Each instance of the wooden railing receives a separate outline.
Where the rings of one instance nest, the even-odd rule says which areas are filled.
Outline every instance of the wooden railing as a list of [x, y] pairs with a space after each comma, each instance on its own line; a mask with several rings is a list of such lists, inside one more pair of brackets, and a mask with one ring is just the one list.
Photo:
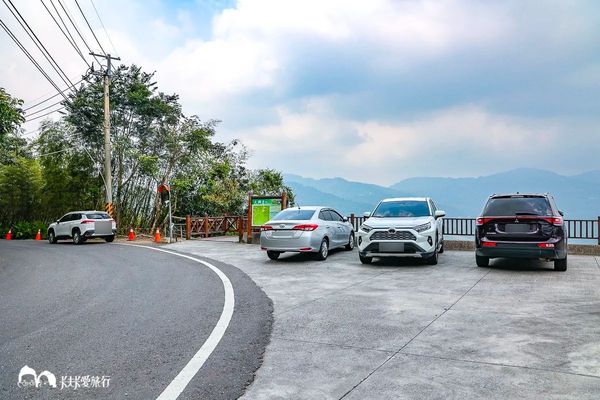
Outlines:
[[192, 216], [187, 215], [185, 219], [185, 227], [186, 239], [190, 239], [193, 237], [202, 237], [206, 238], [213, 236], [225, 235], [231, 233], [237, 233], [240, 241], [242, 240], [246, 221], [246, 218], [239, 216], [219, 216], [213, 217], [206, 215], [202, 217]]

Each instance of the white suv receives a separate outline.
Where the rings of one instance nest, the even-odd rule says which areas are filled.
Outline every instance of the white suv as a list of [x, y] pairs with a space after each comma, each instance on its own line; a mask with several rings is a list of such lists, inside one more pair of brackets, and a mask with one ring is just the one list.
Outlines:
[[438, 254], [443, 252], [443, 218], [445, 211], [437, 210], [433, 201], [429, 198], [393, 198], [382, 200], [372, 213], [365, 213], [366, 219], [358, 231], [358, 244], [360, 261], [365, 264], [371, 264], [373, 257], [416, 257], [425, 259], [429, 264], [435, 265], [438, 261]]
[[102, 238], [109, 242], [113, 241], [117, 231], [116, 222], [106, 212], [100, 211], [77, 211], [65, 214], [62, 218], [51, 224], [48, 229], [48, 239], [51, 244], [55, 243], [60, 239], [72, 239], [74, 244], [81, 244], [89, 238]]

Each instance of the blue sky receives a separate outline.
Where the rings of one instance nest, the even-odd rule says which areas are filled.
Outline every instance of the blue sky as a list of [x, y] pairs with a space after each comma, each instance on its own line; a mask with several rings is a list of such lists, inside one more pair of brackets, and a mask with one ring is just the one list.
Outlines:
[[[600, 3], [593, 1], [397, 1], [393, 0], [353, 1], [299, 1], [259, 0], [223, 1], [95, 0], [117, 51], [125, 62], [138, 64], [156, 72], [160, 90], [179, 93], [186, 113], [221, 120], [219, 140], [240, 139], [253, 151], [251, 166], [273, 168], [310, 177], [338, 176], [387, 185], [410, 176], [477, 176], [519, 167], [543, 168], [567, 174], [598, 168], [593, 161], [599, 153], [600, 103], [597, 99], [600, 83]], [[0, 66], [4, 85], [27, 101], [51, 90], [6, 40], [0, 41], [0, 52], [8, 62]], [[39, 29], [45, 28], [68, 70], [76, 76], [80, 66], [55, 32], [37, 2], [25, 0], [27, 13]], [[6, 20], [6, 9], [0, 15]]]

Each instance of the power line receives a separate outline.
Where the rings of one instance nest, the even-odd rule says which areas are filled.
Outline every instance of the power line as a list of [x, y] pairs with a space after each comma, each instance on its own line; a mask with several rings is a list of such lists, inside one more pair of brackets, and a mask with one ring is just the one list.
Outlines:
[[60, 95], [68, 90], [73, 89], [75, 86], [84, 81], [85, 78], [82, 78], [71, 87], [68, 87], [64, 89], [59, 91], [60, 92], [53, 95], [54, 96], [49, 97], [23, 109], [23, 111], [27, 111], [40, 105]]
[[58, 74], [65, 84], [73, 86], [73, 84], [43, 44], [15, 6], [12, 1], [13, 0], [8, 0], [12, 8], [7, 4], [6, 0], [3, 0], [3, 2], [30, 38], [41, 52], [53, 68]]
[[97, 9], [93, 0], [90, 0], [96, 15], [110, 43], [112, 48], [115, 52], [115, 53], [119, 53], [118, 52], [112, 41], [104, 24]]
[[51, 84], [64, 98], [64, 99], [68, 101], [68, 99], [58, 86], [50, 77], [33, 57], [28, 51], [21, 43], [12, 32], [0, 18], [0, 24], [5, 31], [9, 36], [34, 65]]
[[59, 12], [55, 9], [59, 18], [65, 27], [66, 31], [61, 26], [52, 13], [43, 0], [40, 1], [59, 29], [63, 34], [67, 40], [86, 64], [89, 68], [91, 66], [86, 59], [80, 49], [77, 45], [74, 39], [63, 20]]
[[95, 33], [90, 24], [85, 14], [79, 4], [78, 0], [75, 0], [76, 5], [84, 19], [86, 23], [94, 38], [98, 44], [103, 54], [106, 55], [106, 53], [103, 48]]
[[[70, 13], [67, 11], [61, 0], [57, 0], [60, 6], [77, 33], [83, 42], [86, 48], [88, 49], [89, 53], [93, 53], [90, 47], [85, 39], [81, 33], [78, 27], [75, 23], [71, 17]], [[94, 57], [96, 61], [100, 64], [100, 61], [95, 57]], [[49, 1], [53, 4], [53, 0]]]
[[37, 119], [42, 118], [48, 115], [52, 114], [56, 112], [61, 111], [67, 107], [65, 106], [63, 106], [59, 108], [46, 113], [26, 120], [25, 122], [29, 122]]
[[64, 101], [62, 100], [61, 100], [57, 102], [49, 105], [41, 109], [35, 111], [31, 113], [27, 113], [27, 117], [31, 117], [32, 116], [48, 109], [54, 106], [61, 104]]

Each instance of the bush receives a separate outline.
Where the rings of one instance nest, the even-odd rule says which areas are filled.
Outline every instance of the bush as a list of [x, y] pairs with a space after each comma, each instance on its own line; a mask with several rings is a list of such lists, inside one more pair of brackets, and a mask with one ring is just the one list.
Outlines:
[[[48, 224], [42, 221], [20, 221], [22, 222], [17, 222], [12, 225], [12, 239], [34, 239], [39, 229], [43, 240], [46, 238], [46, 232]], [[1, 233], [3, 239], [10, 228], [8, 225], [0, 225]]]

